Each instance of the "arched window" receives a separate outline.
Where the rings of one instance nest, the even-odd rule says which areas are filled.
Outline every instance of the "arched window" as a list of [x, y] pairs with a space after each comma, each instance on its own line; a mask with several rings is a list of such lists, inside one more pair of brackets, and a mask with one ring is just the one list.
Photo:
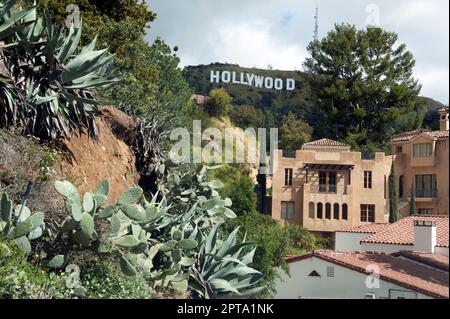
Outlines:
[[348, 220], [348, 206], [347, 204], [343, 204], [342, 207], [342, 220]]
[[318, 219], [322, 219], [323, 217], [323, 205], [322, 203], [318, 203], [317, 206], [317, 217]]
[[331, 219], [331, 205], [330, 203], [326, 203], [325, 207], [325, 211], [326, 219]]
[[404, 177], [403, 175], [399, 177], [399, 198], [403, 198], [404, 194]]
[[313, 202], [310, 202], [309, 205], [309, 218], [314, 219], [315, 215], [315, 206]]
[[335, 220], [339, 220], [339, 204], [335, 203], [334, 206], [334, 218]]

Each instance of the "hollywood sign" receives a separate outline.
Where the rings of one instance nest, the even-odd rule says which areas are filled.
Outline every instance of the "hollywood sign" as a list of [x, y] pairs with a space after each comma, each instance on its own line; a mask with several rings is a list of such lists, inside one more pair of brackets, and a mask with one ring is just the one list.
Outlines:
[[295, 80], [290, 78], [286, 79], [261, 76], [249, 73], [245, 73], [241, 72], [239, 74], [234, 71], [219, 71], [211, 70], [210, 77], [210, 83], [216, 83], [237, 84], [251, 86], [258, 88], [274, 89], [279, 91], [284, 90], [291, 91], [295, 90], [296, 84]]

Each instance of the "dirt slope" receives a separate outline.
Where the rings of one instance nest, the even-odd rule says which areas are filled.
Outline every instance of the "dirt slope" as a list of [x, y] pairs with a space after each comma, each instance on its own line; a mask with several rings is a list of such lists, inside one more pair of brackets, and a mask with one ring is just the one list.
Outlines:
[[69, 140], [64, 141], [64, 145], [67, 149], [68, 156], [57, 166], [57, 179], [64, 179], [73, 183], [78, 189], [81, 194], [88, 191], [93, 191], [99, 182], [105, 179], [109, 179], [111, 186], [111, 190], [109, 202], [116, 201], [121, 193], [125, 190], [137, 184], [139, 176], [135, 167], [135, 156], [128, 146], [119, 136], [126, 136], [126, 131], [133, 126], [133, 120], [122, 112], [111, 107], [102, 107], [100, 116], [96, 120], [98, 127], [98, 139], [94, 140], [86, 134], [73, 135]]

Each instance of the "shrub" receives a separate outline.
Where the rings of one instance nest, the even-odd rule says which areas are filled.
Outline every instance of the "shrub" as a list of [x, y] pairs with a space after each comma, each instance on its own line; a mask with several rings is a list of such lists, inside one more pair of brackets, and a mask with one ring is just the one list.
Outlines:
[[152, 296], [152, 291], [149, 285], [143, 276], [139, 275], [133, 278], [125, 277], [117, 267], [115, 267], [111, 261], [105, 261], [91, 271], [82, 275], [81, 282], [81, 286], [85, 288], [85, 298], [94, 299], [150, 299]]
[[2, 246], [7, 247], [10, 253], [7, 258], [2, 258], [0, 252], [0, 299], [43, 299], [66, 298], [71, 296], [70, 290], [66, 288], [65, 281], [63, 277], [54, 273], [49, 274], [31, 262], [29, 262], [22, 251], [12, 243], [2, 242], [0, 239], [0, 251]]

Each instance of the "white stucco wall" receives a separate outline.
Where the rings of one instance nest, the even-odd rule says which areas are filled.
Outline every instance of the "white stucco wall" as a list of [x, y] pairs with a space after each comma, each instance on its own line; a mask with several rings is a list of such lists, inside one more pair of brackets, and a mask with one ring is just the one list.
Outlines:
[[335, 250], [338, 251], [361, 251], [361, 248], [360, 241], [366, 238], [372, 234], [366, 233], [356, 233], [340, 232], [336, 232], [335, 243]]
[[[403, 287], [381, 280], [379, 280], [379, 288], [369, 288], [365, 285], [368, 278], [365, 274], [342, 267], [316, 257], [313, 257], [299, 261], [290, 264], [290, 269], [291, 279], [285, 274], [280, 273], [282, 278], [277, 281], [276, 285], [277, 293], [274, 299], [296, 299], [303, 298], [326, 299], [365, 299], [366, 293], [375, 293], [376, 298], [396, 298], [399, 296], [409, 298], [430, 299], [430, 297], [422, 294], [411, 291]], [[327, 267], [334, 267], [334, 277], [331, 278], [327, 277]], [[322, 277], [309, 277], [309, 274], [315, 269]]]
[[445, 256], [449, 256], [449, 248], [447, 247], [448, 248], [440, 247], [436, 247], [435, 249], [435, 253], [441, 255]]

